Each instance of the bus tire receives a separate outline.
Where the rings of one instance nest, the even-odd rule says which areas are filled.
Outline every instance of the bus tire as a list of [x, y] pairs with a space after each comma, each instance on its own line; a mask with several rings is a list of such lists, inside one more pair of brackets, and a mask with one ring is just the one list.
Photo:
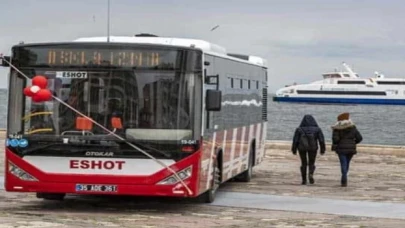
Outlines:
[[64, 200], [65, 194], [59, 193], [36, 193], [36, 197], [39, 198], [41, 198], [45, 200], [49, 200], [62, 201]]
[[213, 171], [212, 175], [214, 175], [212, 181], [212, 187], [207, 191], [201, 195], [201, 201], [205, 203], [210, 203], [214, 202], [216, 195], [216, 193], [218, 189], [221, 182], [221, 178], [219, 165], [218, 160], [215, 160], [213, 167]]
[[248, 167], [245, 171], [238, 175], [237, 180], [243, 182], [250, 182], [251, 178], [252, 178], [253, 168], [253, 163], [254, 153], [253, 144], [250, 148], [248, 162]]

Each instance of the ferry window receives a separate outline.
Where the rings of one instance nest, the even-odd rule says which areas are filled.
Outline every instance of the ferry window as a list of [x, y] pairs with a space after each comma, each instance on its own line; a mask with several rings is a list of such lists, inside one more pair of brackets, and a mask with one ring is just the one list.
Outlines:
[[401, 85], [405, 84], [405, 82], [401, 81], [377, 81], [377, 84], [390, 85]]
[[238, 88], [238, 83], [241, 87], [241, 81], [240, 83], [241, 79], [235, 78], [234, 77], [235, 84], [234, 85], [235, 87], [233, 88]]
[[231, 88], [234, 88], [234, 81], [232, 77], [231, 80]]
[[256, 81], [256, 88], [259, 89], [259, 81]]
[[243, 88], [243, 81], [244, 80], [240, 79], [240, 88]]
[[251, 80], [248, 80], [248, 89], [252, 88], [251, 87]]
[[325, 74], [324, 76], [325, 80], [327, 78], [340, 78], [342, 77], [338, 74]]
[[339, 79], [338, 84], [365, 84], [365, 83], [364, 79], [363, 81], [358, 81], [350, 80], [344, 81], [340, 80]]

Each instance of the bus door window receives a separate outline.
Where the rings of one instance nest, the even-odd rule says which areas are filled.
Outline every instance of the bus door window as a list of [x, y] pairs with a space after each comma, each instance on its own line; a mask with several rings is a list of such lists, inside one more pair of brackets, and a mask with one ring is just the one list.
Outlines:
[[[63, 82], [62, 88], [64, 88], [62, 99], [65, 102], [70, 106], [82, 113], [86, 114], [86, 104], [84, 100], [85, 95], [85, 82], [87, 81], [75, 79], [64, 79], [64, 84]], [[63, 105], [59, 105], [59, 116], [61, 117], [60, 126], [61, 132], [75, 130], [76, 117], [78, 117], [78, 113]]]
[[[103, 118], [101, 114], [104, 110], [104, 102], [105, 92], [104, 88], [105, 86], [104, 79], [102, 78], [100, 73], [93, 73], [89, 75], [89, 80], [86, 82], [84, 87], [85, 91], [83, 99], [85, 104], [85, 113], [98, 123], [102, 124]], [[98, 134], [96, 133], [101, 133], [104, 131], [98, 126], [93, 124], [93, 133]]]
[[107, 127], [108, 129], [113, 130], [112, 121], [112, 117], [120, 118], [122, 124], [124, 121], [124, 116], [123, 111], [124, 113], [126, 103], [125, 101], [127, 97], [126, 95], [127, 79], [127, 72], [112, 72], [104, 77], [105, 86], [105, 90], [104, 97], [105, 95], [106, 105], [104, 102], [103, 119], [103, 125]]

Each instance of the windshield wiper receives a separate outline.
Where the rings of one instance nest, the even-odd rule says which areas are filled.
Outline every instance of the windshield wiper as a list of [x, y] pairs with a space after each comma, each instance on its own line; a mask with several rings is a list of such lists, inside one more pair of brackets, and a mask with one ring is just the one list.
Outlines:
[[[21, 151], [21, 154], [25, 155], [41, 150], [54, 146], [63, 146], [68, 147], [66, 146], [81, 147], [103, 147], [103, 148], [107, 147], [111, 147], [111, 146], [92, 144], [76, 144], [68, 143], [70, 144], [62, 143], [49, 143], [51, 144], [40, 145], [28, 148]], [[81, 150], [85, 150], [88, 148], [84, 148]]]

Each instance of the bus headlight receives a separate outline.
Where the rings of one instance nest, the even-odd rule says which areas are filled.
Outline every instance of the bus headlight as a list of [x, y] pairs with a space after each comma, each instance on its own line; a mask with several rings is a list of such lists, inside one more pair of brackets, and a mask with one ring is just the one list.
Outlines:
[[[190, 166], [178, 172], [177, 171], [177, 175], [182, 179], [180, 180], [184, 180], [192, 176], [192, 166]], [[178, 183], [179, 181], [174, 174], [170, 176], [157, 183], [159, 185], [170, 185]]]
[[8, 170], [9, 172], [20, 179], [26, 181], [39, 181], [31, 175], [26, 172], [17, 166], [10, 162], [9, 161]]

